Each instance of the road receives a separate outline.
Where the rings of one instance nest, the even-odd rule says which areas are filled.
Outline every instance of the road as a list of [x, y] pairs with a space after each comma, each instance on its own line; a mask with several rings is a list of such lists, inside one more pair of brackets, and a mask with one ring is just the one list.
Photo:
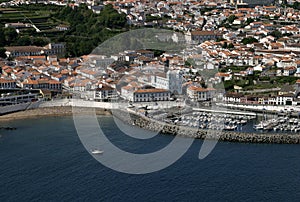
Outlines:
[[[58, 99], [56, 100], [44, 102], [39, 106], [41, 107], [45, 107], [66, 106], [87, 107], [95, 108], [116, 109], [125, 109], [129, 106], [128, 102], [102, 102], [88, 101], [80, 99]], [[174, 107], [183, 106], [183, 103], [179, 102], [171, 101], [163, 101], [159, 102], [151, 102], [133, 103], [133, 106], [138, 108], [140, 107], [144, 107], [148, 106], [149, 108], [158, 109], [162, 109]]]

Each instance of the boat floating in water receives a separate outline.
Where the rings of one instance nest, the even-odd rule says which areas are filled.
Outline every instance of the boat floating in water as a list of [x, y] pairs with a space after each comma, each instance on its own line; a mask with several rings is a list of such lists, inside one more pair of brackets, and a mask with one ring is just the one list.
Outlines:
[[95, 149], [90, 152], [93, 154], [102, 154], [104, 151], [96, 149]]

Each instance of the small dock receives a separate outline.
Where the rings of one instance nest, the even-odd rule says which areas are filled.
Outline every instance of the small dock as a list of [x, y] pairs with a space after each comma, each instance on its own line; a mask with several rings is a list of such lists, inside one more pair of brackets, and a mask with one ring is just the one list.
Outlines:
[[220, 113], [227, 114], [242, 115], [255, 116], [258, 114], [251, 112], [244, 112], [238, 111], [226, 110], [228, 111], [224, 110], [217, 110], [209, 109], [197, 108], [193, 108], [193, 111], [199, 111], [213, 113]]

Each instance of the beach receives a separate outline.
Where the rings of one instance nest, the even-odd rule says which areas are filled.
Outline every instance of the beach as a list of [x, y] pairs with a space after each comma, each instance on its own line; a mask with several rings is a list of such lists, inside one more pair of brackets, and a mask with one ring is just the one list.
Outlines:
[[[45, 107], [27, 110], [8, 114], [0, 116], [0, 121], [8, 121], [20, 119], [34, 118], [52, 116], [71, 116], [75, 113], [79, 114], [83, 114], [90, 110], [89, 108], [81, 107], [76, 107], [76, 111], [74, 112], [73, 113], [72, 107], [68, 106], [60, 106], [58, 107]], [[96, 108], [95, 109], [96, 115], [111, 115], [111, 111], [106, 109]]]

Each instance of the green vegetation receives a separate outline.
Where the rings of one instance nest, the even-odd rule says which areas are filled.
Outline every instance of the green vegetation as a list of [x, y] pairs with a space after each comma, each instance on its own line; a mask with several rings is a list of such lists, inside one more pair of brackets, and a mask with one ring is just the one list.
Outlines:
[[126, 22], [127, 22], [125, 14], [120, 14], [110, 5], [105, 6], [102, 12], [98, 15], [94, 14], [91, 10], [88, 10], [86, 6], [82, 5], [80, 7], [74, 10], [69, 7], [64, 8], [58, 12], [56, 17], [60, 20], [64, 20], [70, 24], [70, 29], [62, 36], [57, 40], [67, 42], [67, 51], [70, 56], [77, 56], [81, 55], [88, 54], [96, 47], [102, 42], [118, 33], [122, 32], [124, 27], [126, 27]]
[[286, 4], [284, 5], [295, 9], [300, 10], [300, 2], [294, 2], [291, 6], [291, 4], [284, 3]]
[[223, 38], [217, 38], [216, 42], [220, 42], [226, 40]]
[[269, 34], [272, 36], [278, 39], [279, 38], [281, 38], [283, 36], [281, 32], [277, 30], [273, 31]]
[[234, 80], [230, 80], [228, 81], [224, 81], [224, 87], [226, 91], [232, 91], [235, 84], [234, 82], [236, 82]]
[[296, 9], [300, 10], [300, 2], [294, 2], [293, 6], [291, 6], [295, 9]]
[[272, 78], [270, 81], [270, 83], [278, 84], [282, 85], [283, 84], [295, 84], [295, 82], [296, 82], [298, 78], [296, 77], [283, 76], [279, 76], [279, 77]]
[[230, 43], [227, 48], [229, 49], [233, 49], [234, 47], [235, 46], [231, 43]]
[[165, 51], [154, 49], [147, 49], [147, 50], [153, 51], [154, 55], [154, 57], [158, 57], [162, 55], [164, 52], [165, 54]]
[[254, 72], [254, 75], [249, 75], [243, 79], [233, 79], [229, 81], [224, 81], [224, 85], [225, 89], [229, 91], [233, 91], [234, 84], [235, 85], [242, 87], [245, 91], [249, 90], [262, 89], [269, 89], [278, 87], [282, 87], [282, 86], [287, 84], [291, 85], [295, 84], [295, 83], [298, 78], [296, 77], [283, 76], [277, 77], [260, 76], [260, 72], [255, 71], [257, 72]]
[[220, 68], [220, 72], [226, 72], [230, 71], [234, 73], [237, 73], [241, 71], [245, 71], [249, 66], [229, 66], [225, 67], [221, 69]]
[[230, 15], [227, 19], [227, 20], [231, 25], [233, 23], [235, 19], [236, 19], [238, 18], [234, 15]]
[[[110, 5], [105, 6], [103, 10], [100, 14], [95, 14], [84, 5], [81, 5], [74, 9], [68, 7], [64, 7], [52, 5], [36, 4], [31, 4], [29, 5], [22, 5], [17, 7], [11, 8], [0, 9], [0, 27], [4, 27], [4, 23], [17, 22], [33, 24], [42, 32], [36, 32], [35, 29], [31, 28], [24, 30], [18, 35], [14, 28], [1, 28], [0, 32], [1, 37], [0, 42], [0, 47], [12, 45], [33, 45], [42, 46], [50, 42], [66, 42], [67, 46], [67, 56], [78, 56], [88, 54], [101, 43], [111, 37], [128, 29], [127, 25], [126, 14], [120, 14]], [[55, 27], [62, 24], [69, 26], [69, 30], [65, 31], [59, 31]]]
[[247, 18], [247, 19], [244, 25], [246, 26], [255, 21], [253, 20], [255, 19], [249, 18]]
[[[186, 60], [184, 65], [186, 66], [184, 67], [191, 67], [193, 65], [187, 60]], [[190, 69], [190, 71], [191, 71], [191, 70]]]
[[41, 37], [30, 37], [26, 35], [24, 36], [21, 35], [19, 36], [14, 28], [0, 28], [0, 35], [4, 37], [1, 37], [0, 40], [0, 47], [8, 46], [12, 46], [21, 45], [21, 46], [30, 45], [43, 46], [50, 42], [49, 41], [47, 38]]
[[162, 17], [157, 16], [153, 16], [149, 14], [147, 14], [146, 17], [146, 22], [151, 22], [157, 20], [157, 21], [162, 20]]
[[252, 37], [248, 37], [241, 40], [243, 41], [241, 41], [244, 45], [248, 44], [252, 44], [253, 43], [258, 42], [258, 40]]
[[0, 47], [0, 58], [6, 58], [6, 53], [5, 55], [6, 49]]
[[228, 44], [226, 43], [228, 42], [224, 42], [224, 45], [223, 43], [222, 48], [227, 49], [225, 48], [229, 49], [233, 49], [234, 47], [234, 45], [232, 43]]
[[213, 8], [205, 7], [204, 7], [200, 9], [201, 15], [203, 15], [207, 12], [209, 12], [213, 10]]

